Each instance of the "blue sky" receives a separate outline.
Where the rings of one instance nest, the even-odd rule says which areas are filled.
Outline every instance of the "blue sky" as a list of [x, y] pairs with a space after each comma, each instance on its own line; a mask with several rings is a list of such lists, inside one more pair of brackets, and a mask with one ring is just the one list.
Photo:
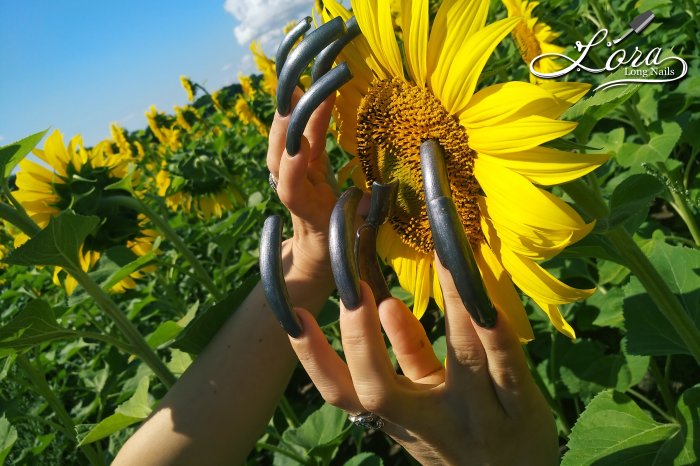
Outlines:
[[[179, 76], [184, 74], [212, 91], [236, 81], [239, 71], [254, 71], [248, 50], [251, 39], [262, 39], [267, 50], [272, 51], [279, 36], [279, 29], [290, 20], [310, 11], [312, 0], [190, 0], [146, 1], [126, 0], [115, 2], [80, 0], [0, 0], [0, 146], [48, 127], [59, 128], [67, 139], [77, 133], [83, 134], [86, 144], [91, 145], [109, 136], [109, 122], [116, 122], [131, 130], [146, 126], [144, 113], [151, 104], [171, 113], [173, 105], [186, 104], [186, 95], [179, 82]], [[271, 19], [263, 20], [260, 13], [277, 12]]]

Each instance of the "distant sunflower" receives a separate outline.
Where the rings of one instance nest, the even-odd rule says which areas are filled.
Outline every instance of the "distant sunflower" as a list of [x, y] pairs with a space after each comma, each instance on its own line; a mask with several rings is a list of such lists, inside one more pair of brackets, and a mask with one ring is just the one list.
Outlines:
[[158, 111], [153, 104], [146, 113], [147, 122], [149, 127], [156, 138], [160, 143], [172, 150], [176, 150], [181, 146], [180, 137], [180, 130], [173, 128], [175, 119], [166, 115], [163, 113]]
[[[541, 54], [562, 53], [565, 49], [552, 43], [560, 35], [552, 31], [551, 27], [541, 21], [533, 14], [533, 10], [538, 6], [540, 2], [524, 0], [502, 0], [508, 11], [508, 17], [520, 17], [520, 21], [512, 31], [512, 35], [519, 52], [525, 63], [529, 66], [533, 59]], [[561, 69], [553, 58], [548, 57], [536, 61], [534, 69], [541, 73], [551, 73]], [[530, 73], [530, 82], [537, 82], [538, 78]]]
[[265, 55], [260, 43], [254, 40], [250, 45], [250, 49], [256, 66], [262, 75], [262, 82], [261, 86], [263, 91], [270, 96], [276, 96], [276, 92], [278, 81], [276, 71], [276, 66], [274, 61]]
[[[132, 196], [128, 191], [105, 189], [125, 178], [128, 161], [118, 155], [110, 155], [105, 151], [106, 143], [101, 143], [89, 150], [84, 148], [80, 135], [73, 137], [66, 148], [62, 135], [57, 129], [47, 139], [43, 150], [35, 150], [34, 154], [54, 171], [27, 158], [20, 162], [16, 182], [18, 189], [14, 194], [32, 219], [43, 229], [51, 219], [62, 211], [70, 209], [81, 215], [94, 215], [100, 218], [100, 226], [86, 238], [80, 250], [80, 262], [83, 270], [88, 271], [95, 265], [103, 253], [114, 247], [127, 247], [137, 256], [142, 256], [151, 250], [156, 233], [152, 230], [145, 228], [146, 219], [137, 212], [129, 208], [108, 201], [111, 196]], [[54, 271], [54, 281], [58, 284], [62, 280], [67, 292], [71, 294], [78, 283], [58, 267]], [[119, 292], [135, 287], [134, 278], [141, 277], [141, 272], [135, 272], [113, 287], [112, 291]], [[18, 235], [15, 239], [16, 246], [28, 240], [27, 235]]]
[[193, 210], [200, 216], [208, 220], [212, 217], [220, 217], [235, 205], [243, 202], [243, 197], [222, 173], [223, 169], [215, 158], [209, 156], [209, 150], [195, 149], [170, 154], [167, 160], [163, 160], [161, 168], [156, 177], [156, 183], [159, 195], [165, 198], [166, 205], [174, 211], [181, 210], [188, 214]]
[[130, 159], [134, 158], [133, 150], [126, 136], [124, 129], [115, 123], [111, 123], [110, 126], [110, 131], [112, 138], [114, 142], [118, 148], [118, 152], [125, 158]]
[[190, 106], [174, 106], [175, 117], [178, 125], [183, 129], [188, 132], [192, 131], [193, 127], [200, 117], [198, 110], [194, 107]]
[[189, 102], [193, 102], [196, 94], [195, 85], [187, 76], [181, 75], [180, 77], [180, 81], [183, 88], [186, 91], [188, 100]]
[[[494, 304], [509, 316], [522, 341], [531, 339], [533, 334], [514, 283], [545, 311], [557, 330], [573, 338], [574, 331], [559, 312], [559, 305], [588, 297], [594, 290], [579, 290], [562, 283], [538, 264], [585, 236], [595, 225], [585, 223], [572, 207], [549, 192], [536, 186], [564, 183], [584, 175], [604, 162], [605, 156], [575, 154], [539, 146], [573, 131], [575, 123], [556, 120], [588, 88], [575, 84], [564, 84], [551, 91], [530, 83], [512, 82], [490, 86], [475, 92], [480, 74], [495, 46], [518, 25], [520, 18], [508, 18], [485, 26], [489, 1], [443, 1], [430, 28], [428, 0], [404, 1], [399, 15], [403, 47], [399, 46], [394, 33], [390, 1], [352, 0], [351, 4], [363, 35], [346, 47], [337, 60], [347, 62], [355, 78], [338, 92], [335, 112], [341, 146], [358, 156], [349, 163], [360, 167], [365, 190], [372, 181], [399, 183], [397, 200], [390, 220], [380, 228], [377, 251], [396, 273], [402, 286], [414, 295], [414, 313], [420, 318], [431, 295], [442, 309], [443, 299], [433, 264], [433, 242], [426, 211], [420, 167], [419, 147], [424, 139], [436, 139], [444, 149], [452, 193], [466, 233], [473, 248], [485, 285]], [[325, 0], [323, 22], [340, 15], [346, 21], [352, 14], [334, 0]]]

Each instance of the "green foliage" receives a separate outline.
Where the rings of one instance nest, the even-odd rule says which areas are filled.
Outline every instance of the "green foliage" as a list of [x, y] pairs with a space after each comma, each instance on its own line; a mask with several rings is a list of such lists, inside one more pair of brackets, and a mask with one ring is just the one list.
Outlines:
[[[574, 152], [605, 152], [611, 160], [580, 182], [591, 196], [577, 197], [572, 186], [563, 186], [566, 198], [587, 220], [596, 221], [594, 232], [543, 265], [571, 286], [597, 289], [587, 301], [560, 307], [577, 332], [574, 342], [556, 332], [534, 303], [526, 303], [536, 339], [525, 347], [535, 380], [546, 394], [556, 418], [565, 465], [682, 465], [698, 463], [697, 421], [700, 402], [700, 371], [692, 353], [639, 276], [630, 271], [630, 262], [614, 233], [624, 231], [630, 247], [640, 247], [691, 322], [700, 327], [700, 93], [699, 24], [689, 8], [695, 3], [664, 0], [579, 1], [553, 0], [540, 4], [534, 13], [560, 35], [556, 41], [575, 57], [574, 42], [588, 40], [602, 25], [613, 32], [626, 30], [632, 17], [651, 8], [657, 19], [641, 34], [632, 34], [623, 45], [628, 51], [661, 46], [689, 62], [689, 76], [677, 83], [625, 85], [589, 93], [562, 116], [579, 123], [573, 135], [547, 145]], [[157, 114], [157, 126], [123, 134], [131, 154], [127, 174], [104, 189], [104, 198], [128, 192], [164, 220], [192, 254], [188, 257], [151, 221], [143, 224], [160, 238], [139, 255], [125, 243], [103, 251], [87, 275], [102, 292], [133, 278], [136, 287], [106, 296], [148, 348], [176, 375], [181, 375], [259, 282], [257, 270], [259, 233], [266, 215], [287, 213], [267, 184], [266, 135], [274, 113], [275, 99], [261, 91], [262, 76], [252, 76], [250, 96], [238, 84], [198, 98], [182, 124], [174, 115]], [[15, 232], [4, 223], [0, 236], [5, 267], [0, 272], [0, 464], [99, 464], [85, 447], [107, 463], [167, 390], [134, 350], [133, 343], [96, 303], [92, 293], [80, 286], [70, 295], [53, 281], [54, 266], [81, 271], [80, 248], [86, 238], [104, 226], [104, 219], [65, 210], [22, 246], [13, 247]], [[303, 371], [297, 368], [280, 407], [250, 455], [248, 464], [373, 466], [412, 464], [406, 453], [392, 447], [381, 432], [369, 432], [350, 425], [345, 413], [324, 403]], [[10, 175], [45, 135], [45, 130], [0, 148], [3, 211], [30, 225], [12, 201]], [[509, 80], [529, 81], [529, 75], [510, 37], [498, 47], [480, 79], [479, 87]], [[432, 304], [422, 320], [439, 361], [447, 354], [443, 315]], [[333, 348], [341, 354], [337, 298], [330, 297], [318, 318]], [[216, 190], [231, 203], [219, 212], [204, 213], [199, 199], [185, 195]], [[572, 73], [565, 79], [590, 83], [593, 88], [624, 75], [624, 66], [614, 73]], [[330, 134], [325, 147], [336, 173], [349, 158]], [[589, 51], [586, 64], [601, 68], [612, 49], [600, 46]], [[410, 306], [413, 301], [387, 267], [391, 292]], [[244, 99], [256, 121], [245, 123], [235, 109], [237, 99]], [[501, 2], [492, 2], [490, 20], [506, 15]], [[202, 270], [222, 299], [203, 283]], [[168, 171], [170, 185], [161, 184], [163, 171]], [[113, 151], [124, 151], [115, 141], [108, 141]], [[593, 194], [601, 199], [599, 206], [590, 203]], [[178, 132], [173, 143], [167, 131]]]

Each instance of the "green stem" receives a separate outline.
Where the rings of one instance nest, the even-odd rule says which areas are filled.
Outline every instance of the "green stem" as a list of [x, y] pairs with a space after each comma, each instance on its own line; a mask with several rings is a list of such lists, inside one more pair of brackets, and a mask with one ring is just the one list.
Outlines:
[[156, 375], [168, 389], [177, 381], [175, 377], [163, 362], [150, 347], [138, 329], [126, 317], [117, 306], [114, 302], [88, 274], [78, 269], [67, 270], [76, 280], [93, 298], [99, 307], [111, 318], [133, 348], [134, 353], [140, 357], [153, 371]]
[[647, 130], [645, 125], [640, 116], [637, 108], [628, 101], [624, 102], [625, 111], [630, 120], [634, 129], [638, 132], [642, 139], [644, 144], [650, 142], [650, 136]]
[[675, 402], [666, 378], [659, 368], [653, 357], [650, 357], [650, 371], [652, 376], [655, 381], [660, 393], [667, 411], [672, 413], [675, 409]]
[[673, 187], [669, 187], [668, 191], [669, 191], [674, 201], [671, 205], [685, 223], [693, 238], [696, 247], [700, 247], [700, 230], [696, 221], [692, 213], [689, 209], [683, 197], [678, 194]]
[[115, 196], [104, 199], [102, 202], [112, 202], [132, 209], [142, 213], [148, 217], [158, 228], [173, 245], [186, 259], [190, 264], [198, 279], [218, 302], [226, 296], [217, 287], [207, 272], [196, 257], [166, 220], [143, 202], [133, 197], [121, 196]]
[[3, 202], [0, 202], [0, 218], [7, 221], [19, 229], [24, 233], [31, 237], [37, 234], [41, 230], [26, 214]]
[[[25, 355], [22, 354], [17, 356], [17, 362], [27, 375], [32, 384], [34, 389], [45, 399], [65, 428], [65, 432], [73, 441], [77, 443], [77, 439], [73, 420], [57, 396], [48, 383], [42, 371], [33, 366]], [[93, 465], [104, 465], [105, 462], [91, 445], [84, 445], [79, 448]]]
[[77, 331], [77, 336], [88, 339], [96, 340], [101, 341], [116, 347], [126, 353], [133, 353], [134, 350], [129, 344], [111, 336], [95, 332]]
[[529, 365], [531, 374], [536, 384], [542, 393], [550, 407], [551, 410], [555, 413], [559, 420], [564, 434], [567, 438], [570, 434], [570, 428], [563, 411], [563, 408], [559, 400], [554, 398], [550, 393], [546, 385], [540, 375], [526, 348], [524, 348], [524, 352], [528, 365]]
[[[636, 275], [654, 302], [679, 335], [695, 359], [700, 363], [700, 332], [666, 282], [629, 234], [623, 227], [618, 227], [604, 234], [616, 249], [618, 253], [632, 273]], [[561, 185], [581, 209], [593, 218], [599, 219], [608, 215], [609, 210], [602, 197], [589, 188], [582, 180]]]
[[668, 414], [664, 411], [657, 405], [645, 396], [639, 392], [631, 388], [628, 388], [627, 392], [642, 401], [652, 409], [664, 418], [668, 420], [673, 423], [677, 423], [677, 420]]
[[314, 463], [303, 458], [299, 456], [294, 453], [289, 451], [267, 443], [260, 441], [256, 443], [256, 447], [266, 449], [283, 455], [298, 462], [299, 463], [306, 466], [313, 466]]
[[640, 281], [654, 302], [662, 313], [671, 324], [698, 363], [700, 363], [700, 332], [666, 282], [630, 235], [621, 227], [609, 231], [606, 235], [623, 259], [630, 270]]
[[295, 428], [299, 427], [300, 423], [292, 407], [287, 398], [283, 395], [280, 399], [279, 403], [279, 407], [285, 417], [288, 424], [290, 428]]

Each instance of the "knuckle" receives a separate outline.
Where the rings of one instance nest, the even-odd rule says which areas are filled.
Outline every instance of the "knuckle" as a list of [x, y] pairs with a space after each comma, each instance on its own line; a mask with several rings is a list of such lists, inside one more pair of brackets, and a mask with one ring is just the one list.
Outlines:
[[391, 409], [391, 398], [386, 390], [373, 390], [366, 393], [358, 393], [359, 400], [364, 409], [375, 414], [381, 414], [385, 413]]
[[483, 349], [479, 347], [472, 341], [452, 341], [449, 346], [454, 359], [458, 365], [469, 368], [475, 371], [475, 372], [486, 368], [486, 360]]

